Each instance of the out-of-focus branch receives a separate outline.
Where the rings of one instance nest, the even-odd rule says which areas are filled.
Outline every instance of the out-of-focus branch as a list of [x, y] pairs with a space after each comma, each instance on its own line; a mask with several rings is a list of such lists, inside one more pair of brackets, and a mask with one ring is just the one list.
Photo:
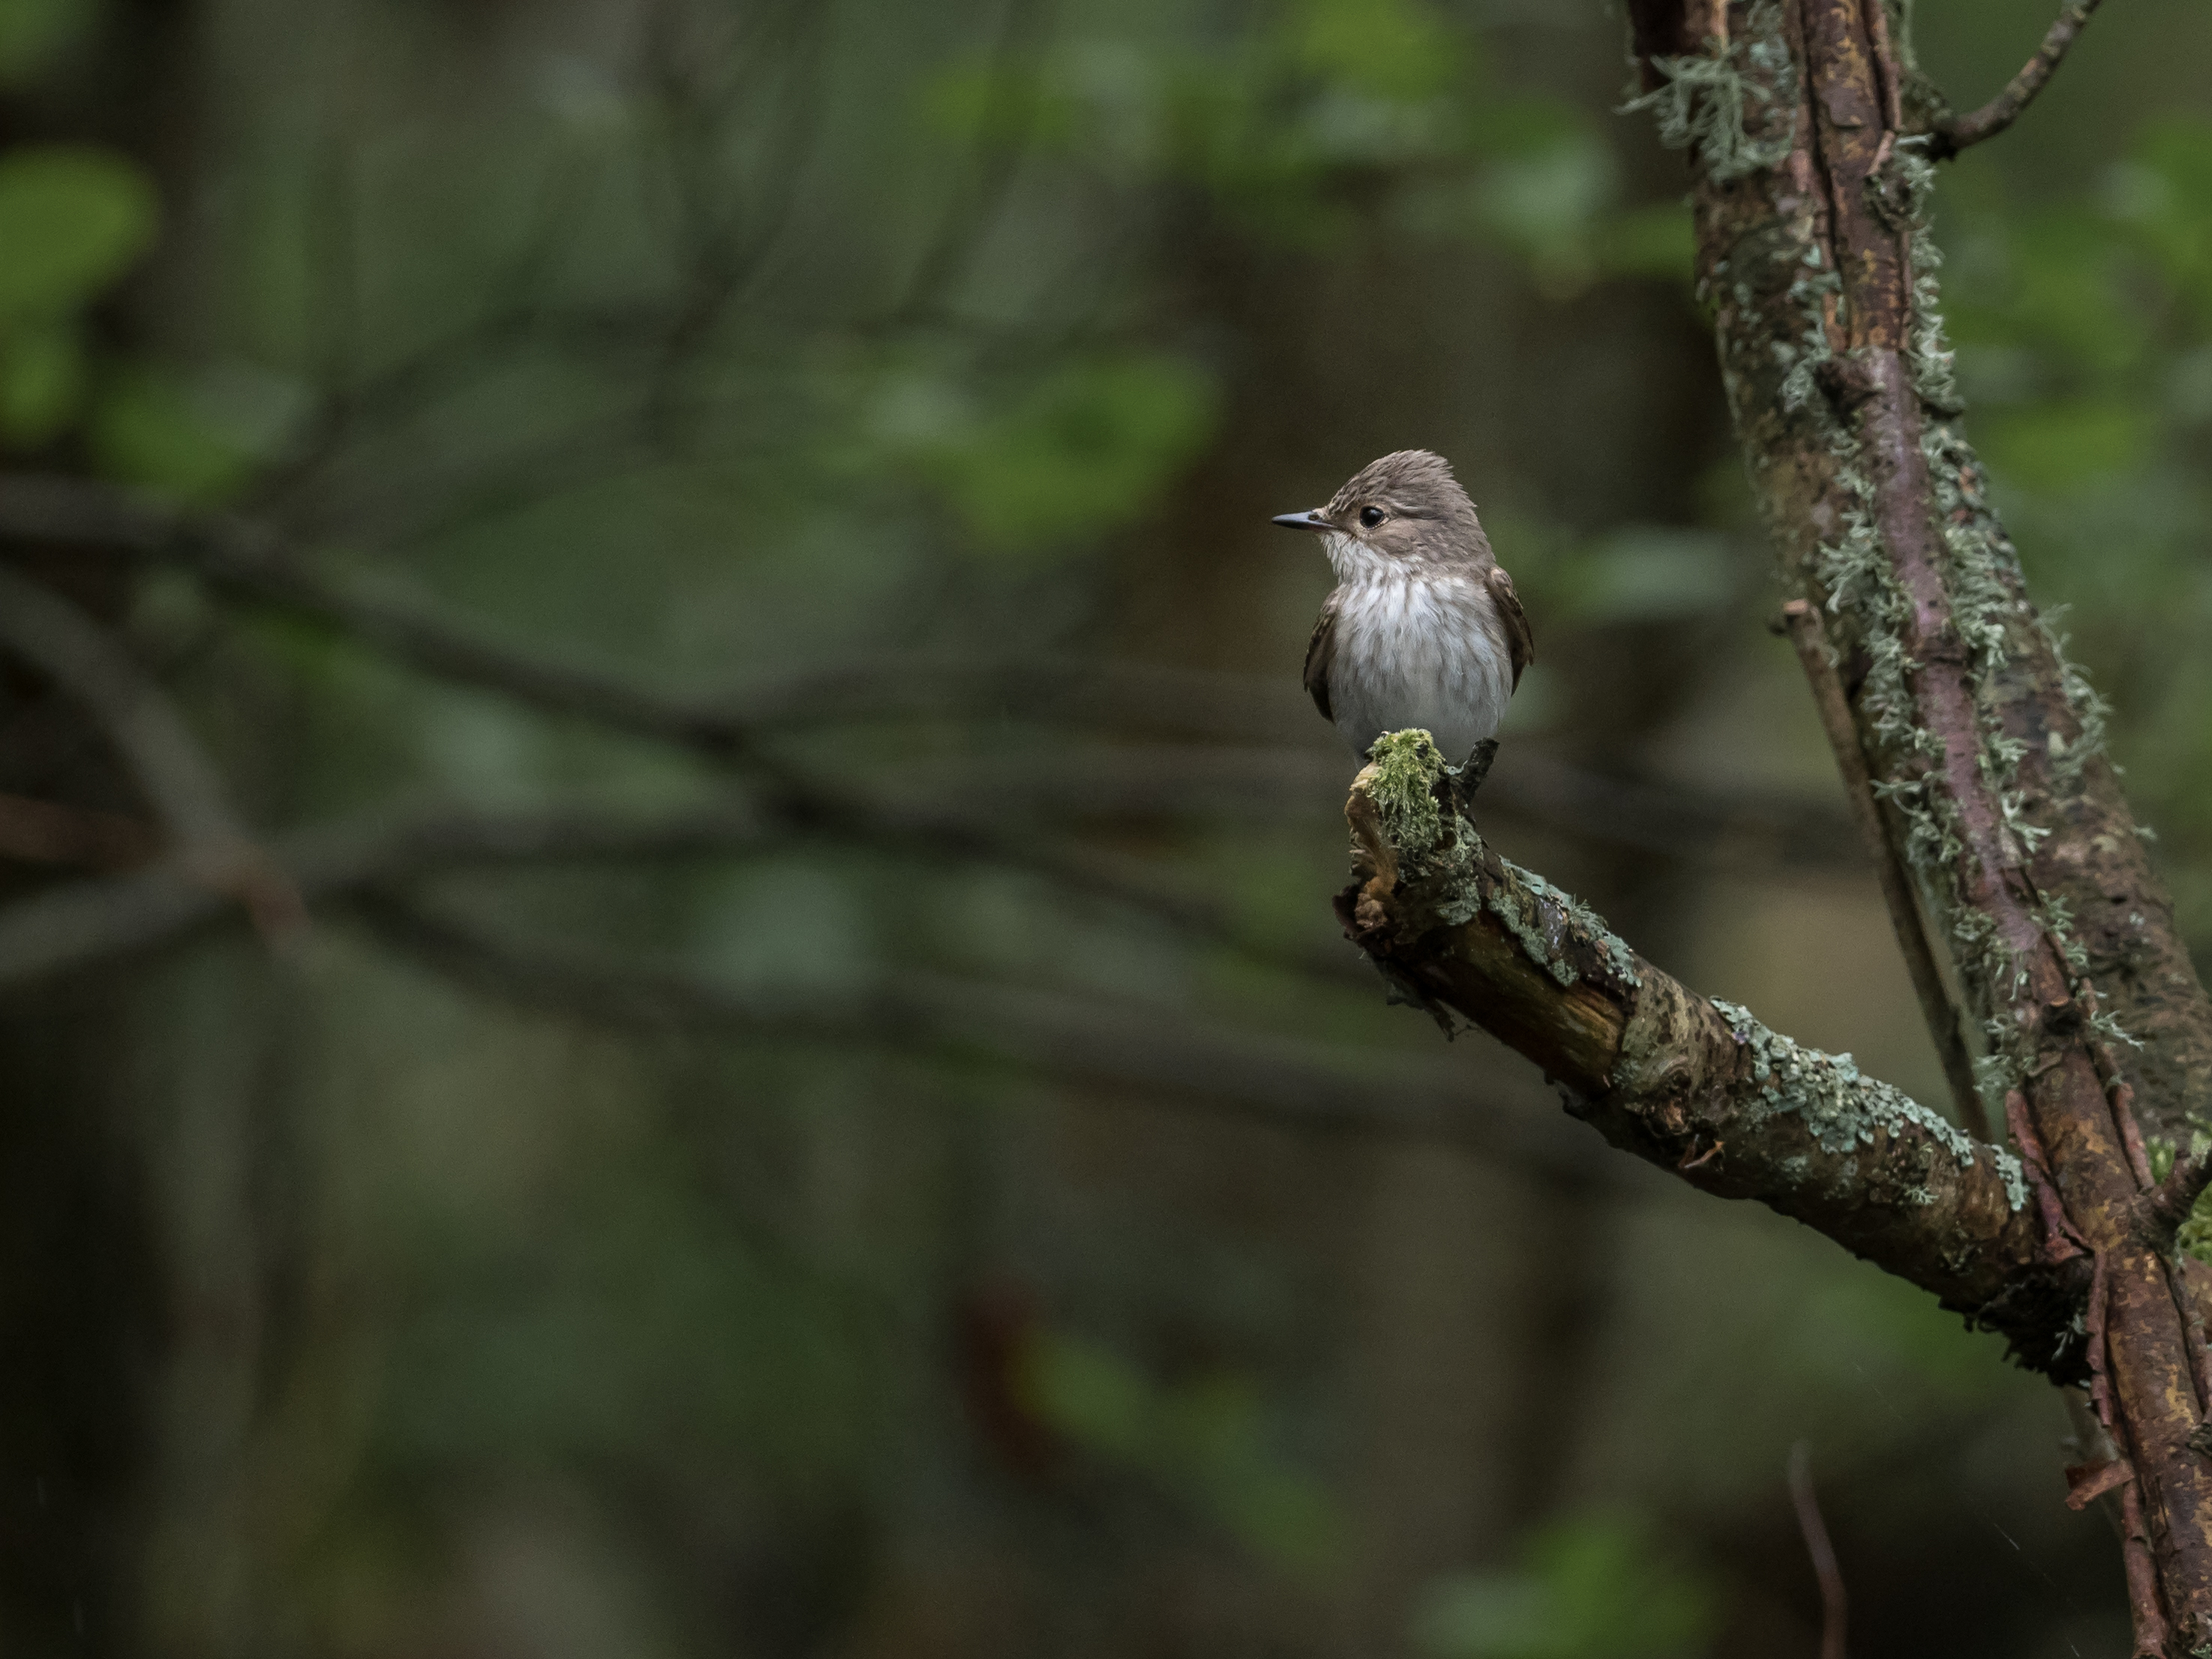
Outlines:
[[0, 793], [0, 860], [118, 868], [143, 864], [159, 854], [161, 843], [157, 834], [143, 820], [124, 814], [81, 807], [9, 793]]
[[176, 844], [191, 849], [225, 848], [248, 841], [243, 824], [230, 805], [219, 773], [164, 691], [142, 673], [123, 648], [98, 623], [57, 592], [0, 568], [0, 646], [64, 689], [100, 723]]
[[[706, 700], [665, 695], [624, 678], [520, 647], [318, 572], [278, 539], [241, 520], [179, 517], [110, 487], [55, 477], [0, 476], [0, 535], [122, 548], [182, 565], [226, 597], [307, 619], [426, 673], [773, 775], [787, 802], [814, 828], [900, 816], [876, 797], [811, 781], [775, 763], [763, 741], [781, 732], [872, 720], [981, 716], [1014, 708], [1036, 720], [1106, 720], [1237, 742], [1237, 748], [1099, 748], [878, 770], [873, 783], [902, 783], [912, 798], [957, 801], [981, 795], [1028, 810], [1130, 817], [1203, 811], [1276, 814], [1326, 797], [1343, 775], [1338, 750], [1290, 747], [1315, 724], [1294, 691], [1243, 677], [1046, 657], [975, 662], [927, 658], [829, 665]], [[1522, 745], [1510, 753], [1486, 787], [1491, 806], [1562, 831], [1678, 859], [1699, 867], [1828, 870], [1854, 863], [1850, 833], [1830, 810], [1780, 799], [1723, 796], [1596, 774]], [[998, 827], [1011, 852], [1032, 843]], [[1251, 747], [1255, 734], [1283, 747]]]
[[241, 520], [182, 516], [121, 491], [63, 478], [10, 477], [0, 481], [0, 520], [12, 535], [122, 548], [183, 565], [225, 596], [272, 607], [326, 627], [433, 676], [506, 694], [549, 712], [569, 714], [715, 755], [747, 749], [754, 735], [746, 722], [722, 708], [665, 696], [582, 665], [564, 664], [470, 634], [422, 613], [418, 608], [359, 592], [308, 570], [279, 538]]
[[[291, 833], [276, 841], [270, 854], [303, 903], [322, 903], [374, 883], [400, 883], [444, 871], [493, 865], [662, 857], [721, 852], [769, 843], [777, 826], [750, 803], [713, 805], [654, 817], [574, 809], [500, 814], [435, 812], [402, 817], [386, 815]], [[121, 875], [53, 885], [0, 911], [0, 992], [173, 943], [222, 920], [225, 902], [173, 859]]]
[[[738, 802], [653, 817], [592, 811], [441, 815], [331, 827], [282, 839], [273, 853], [306, 902], [355, 903], [391, 938], [512, 996], [628, 1024], [701, 1025], [793, 1038], [931, 1050], [948, 1043], [1051, 1073], [1146, 1091], [1304, 1128], [1447, 1140], [1559, 1182], [1618, 1185], [1575, 1144], [1580, 1138], [1547, 1115], [1498, 1108], [1458, 1066], [1210, 1027], [1163, 1010], [1103, 1006], [1097, 1000], [911, 975], [842, 997], [733, 991], [682, 969], [507, 935], [428, 910], [405, 895], [408, 883], [467, 867], [707, 854], [783, 844], [777, 819]], [[227, 902], [172, 861], [116, 877], [52, 886], [0, 912], [0, 992], [179, 941], [224, 920]]]
[[1270, 1034], [1241, 1032], [1193, 1020], [1169, 1008], [1118, 1006], [1100, 999], [905, 970], [844, 993], [795, 994], [724, 984], [686, 967], [512, 933], [378, 885], [356, 894], [351, 908], [386, 943], [499, 997], [601, 1023], [651, 1030], [689, 1029], [931, 1055], [964, 1054], [1011, 1063], [1051, 1077], [1128, 1091], [1132, 1104], [1176, 1101], [1184, 1108], [1249, 1117], [1303, 1133], [1345, 1133], [1447, 1142], [1552, 1182], [1628, 1190], [1588, 1158], [1582, 1139], [1542, 1113], [1506, 1109], [1485, 1099], [1463, 1067], [1379, 1050], [1365, 1053]]
[[1018, 90], [1025, 55], [1034, 49], [1041, 9], [1032, 0], [1003, 0], [983, 68], [987, 86], [977, 137], [978, 156], [972, 176], [963, 175], [928, 241], [907, 277], [898, 301], [880, 327], [935, 313], [1000, 213], [1019, 173], [1035, 100]]
[[165, 691], [141, 670], [108, 632], [58, 593], [0, 568], [0, 646], [46, 676], [82, 705], [107, 735], [173, 842], [181, 867], [206, 886], [244, 901], [264, 932], [274, 937], [296, 931], [305, 920], [297, 893], [258, 846], [231, 805], [220, 773]]
[[1355, 841], [1355, 884], [1337, 902], [1349, 929], [1384, 973], [1443, 1017], [1463, 1016], [1536, 1062], [1562, 1087], [1570, 1108], [1614, 1143], [1716, 1195], [1756, 1199], [1935, 1293], [1947, 1304], [2008, 1334], [2027, 1364], [2063, 1375], [2080, 1367], [2080, 1341], [2069, 1334], [2080, 1287], [2062, 1288], [2042, 1267], [2042, 1241], [2019, 1163], [1839, 1059], [1809, 1049], [1763, 1026], [1746, 1010], [1707, 1000], [1641, 958], [1577, 902], [1500, 858], [1480, 840], [1425, 732], [1389, 737], [1355, 785], [1346, 810]]
[[1809, 1443], [1801, 1440], [1793, 1445], [1786, 1469], [1792, 1502], [1818, 1583], [1823, 1613], [1820, 1659], [1847, 1659], [1848, 1597], [1840, 1567], [1819, 1504], [1811, 1472]]
[[[450, 811], [374, 817], [293, 833], [277, 840], [270, 854], [306, 903], [325, 903], [371, 884], [390, 884], [465, 868], [741, 854], [788, 847], [789, 825], [771, 805], [748, 798], [649, 816], [575, 806], [494, 814]], [[54, 885], [0, 911], [0, 991], [163, 946], [222, 920], [223, 902], [172, 861], [100, 879]], [[898, 824], [910, 848], [950, 865], [1011, 867], [1039, 878], [1061, 895], [1118, 906], [1277, 970], [1333, 977], [1361, 973], [1356, 955], [1340, 947], [1322, 952], [1257, 945], [1212, 895], [1165, 881], [1141, 860], [1092, 850], [1032, 843], [1017, 863], [988, 837], [964, 842], [974, 820], [918, 816]], [[853, 831], [832, 823], [809, 837], [817, 843], [878, 845], [875, 830]]]
[[1996, 98], [1966, 115], [1948, 119], [1936, 129], [1930, 149], [1936, 160], [1949, 156], [2008, 129], [2048, 82], [2101, 0], [2075, 0], [2060, 12], [2035, 53]]

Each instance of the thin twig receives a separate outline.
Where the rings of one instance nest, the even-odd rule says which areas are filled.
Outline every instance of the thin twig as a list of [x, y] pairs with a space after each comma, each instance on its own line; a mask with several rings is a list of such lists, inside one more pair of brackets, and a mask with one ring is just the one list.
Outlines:
[[2046, 1258], [2053, 1263], [2087, 1253], [2087, 1245], [2065, 1211], [2063, 1201], [2055, 1184], [2048, 1158], [2036, 1133], [2023, 1092], [2011, 1089], [2005, 1096], [2005, 1119], [2043, 1228]]
[[1953, 118], [1936, 131], [1931, 153], [1940, 161], [2008, 129], [2047, 83], [2101, 0], [2075, 0], [2062, 10], [2033, 56], [1996, 97], [1965, 116]]
[[1839, 1565], [1820, 1512], [1811, 1475], [1809, 1443], [1802, 1440], [1793, 1444], [1788, 1463], [1788, 1481], [1796, 1516], [1818, 1581], [1822, 1607], [1821, 1659], [1845, 1659], [1847, 1595]]
[[2179, 1254], [2170, 1250], [2161, 1254], [2160, 1264], [2171, 1297], [2183, 1315], [2185, 1351], [2200, 1417], [2198, 1433], [2203, 1431], [2203, 1416], [2212, 1410], [2212, 1349], [2207, 1349], [2206, 1328], [2197, 1299], [2188, 1282]]
[[1948, 1083], [1959, 1122], [1977, 1139], [1988, 1139], [1990, 1130], [1956, 1008], [1942, 979], [1912, 887], [1875, 796], [1847, 697], [1832, 663], [1817, 605], [1796, 599], [1784, 605], [1784, 617], [1844, 781], [1854, 820], [1875, 872], [1915, 990]]
[[204, 884], [243, 901], [263, 933], [275, 942], [295, 935], [306, 922], [297, 890], [259, 846], [230, 803], [221, 774], [167, 695], [96, 622], [56, 592], [0, 568], [0, 645], [46, 675], [83, 707], [110, 739], [174, 844], [183, 867]]

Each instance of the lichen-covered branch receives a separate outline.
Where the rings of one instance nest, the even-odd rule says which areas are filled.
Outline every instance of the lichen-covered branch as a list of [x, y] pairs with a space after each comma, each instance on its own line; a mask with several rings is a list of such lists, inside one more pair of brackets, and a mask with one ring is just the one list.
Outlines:
[[[1964, 431], [1940, 313], [1928, 207], [1941, 139], [1905, 131], [1899, 91], [1910, 56], [1893, 0], [1748, 0], [1733, 6], [1728, 48], [1692, 66], [1655, 58], [1646, 66], [1662, 137], [1692, 153], [1700, 292], [1711, 307], [1726, 390], [1790, 592], [1823, 610], [1840, 657], [1855, 746], [1980, 1032], [1980, 1092], [1990, 1109], [2005, 1102], [2057, 1254], [2086, 1255], [2095, 1279], [2086, 1321], [2098, 1414], [2126, 1460], [2162, 1600], [2137, 1620], [2141, 1651], [2194, 1652], [2212, 1645], [2212, 1462], [2188, 1449], [2209, 1402], [2201, 1316], [2163, 1227], [2146, 1222], [2155, 1164], [2203, 1148], [2191, 1114], [2212, 1079], [2212, 1015], [2101, 744], [2104, 708], [2036, 612]], [[2017, 82], [2014, 113], [2057, 58]]]
[[1892, 917], [1898, 942], [1953, 1095], [1953, 1104], [1959, 1123], [1980, 1138], [1988, 1136], [1988, 1115], [1979, 1095], [1965, 1036], [1926, 934], [1902, 854], [1880, 807], [1853, 726], [1850, 702], [1837, 673], [1818, 607], [1807, 599], [1792, 599], [1784, 605], [1784, 620], [1813, 691], [1817, 712], [1838, 759], [1855, 822]]
[[2068, 1375], [2079, 1370], [2082, 1355], [2069, 1323], [2080, 1286], [2043, 1268], [2042, 1239], [2019, 1163], [1839, 1057], [1805, 1048], [1763, 1025], [1746, 1009], [1701, 997], [1637, 955], [1584, 906], [1490, 849], [1463, 811], [1454, 778], [1425, 732], [1386, 737], [1349, 798], [1358, 881], [1338, 901], [1351, 934], [1401, 992], [1445, 1019], [1455, 1015], [1482, 1027], [1542, 1066], [1567, 1095], [1570, 1109], [1613, 1142], [1716, 1195], [1759, 1200], [2009, 1335], [2028, 1363]]
[[[2029, 603], [2014, 550], [1989, 502], [1984, 471], [1961, 430], [1934, 280], [1938, 256], [1925, 221], [1933, 171], [1911, 139], [1889, 131], [1874, 49], [1855, 0], [1808, 0], [1798, 30], [1778, 0], [1739, 4], [1725, 70], [1745, 126], [1731, 138], [1709, 137], [1677, 106], [1702, 97], [1695, 83], [1668, 78], [1657, 97], [1662, 133], [1690, 146], [1696, 166], [1699, 289], [1711, 307], [1724, 383], [1788, 590], [1821, 605], [1850, 697], [1864, 760], [1947, 948], [1984, 1023], [2009, 1004], [2018, 951], [2039, 931], [2094, 989], [2097, 1014], [2135, 1039], [2118, 1060], [2151, 1139], [2186, 1147], [2189, 1103], [2212, 1097], [2212, 1014], [2102, 744], [2106, 708]], [[1978, 848], [1998, 886], [2032, 891], [2033, 927], [2004, 938], [1954, 882], [1958, 849]], [[1982, 1092], [1993, 1115], [2006, 1083], [2034, 1058], [2009, 1022], [1982, 1035], [1996, 1061]], [[1933, 761], [1950, 763], [1971, 760], [1978, 781], [1954, 798]]]

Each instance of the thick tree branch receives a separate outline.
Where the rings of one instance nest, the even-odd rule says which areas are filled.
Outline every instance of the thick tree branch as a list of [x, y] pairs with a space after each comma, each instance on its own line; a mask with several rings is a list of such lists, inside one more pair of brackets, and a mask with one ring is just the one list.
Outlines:
[[1356, 884], [1339, 896], [1338, 909], [1352, 936], [1390, 978], [1443, 1018], [1459, 1014], [1535, 1061], [1565, 1091], [1569, 1107], [1616, 1145], [1717, 1195], [1756, 1199], [1936, 1294], [1948, 1305], [2008, 1334], [2028, 1364], [2066, 1374], [2082, 1357], [2065, 1332], [2077, 1291], [2043, 1272], [2044, 1243], [2019, 1164], [1838, 1058], [1805, 1048], [1764, 1027], [1746, 1010], [1707, 1000], [1638, 956], [1583, 906], [1493, 853], [1465, 816], [1440, 756], [1425, 732], [1388, 738], [1355, 784], [1346, 811], [1354, 835]]

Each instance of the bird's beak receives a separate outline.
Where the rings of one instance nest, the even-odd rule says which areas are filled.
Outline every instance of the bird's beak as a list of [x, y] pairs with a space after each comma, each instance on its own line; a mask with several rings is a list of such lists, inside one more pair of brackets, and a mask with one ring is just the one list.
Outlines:
[[1319, 508], [1274, 516], [1271, 521], [1278, 526], [1316, 532], [1324, 532], [1334, 528]]

